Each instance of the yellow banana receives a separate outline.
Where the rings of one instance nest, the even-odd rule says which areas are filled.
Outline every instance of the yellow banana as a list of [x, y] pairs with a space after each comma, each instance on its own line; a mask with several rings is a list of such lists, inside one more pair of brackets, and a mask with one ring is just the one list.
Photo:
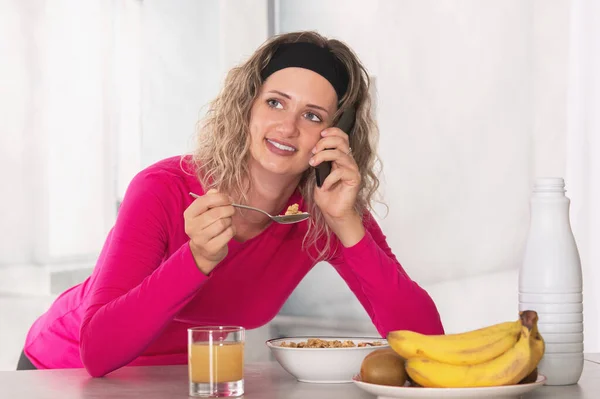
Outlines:
[[[508, 330], [514, 328], [516, 321], [506, 321], [508, 322], [503, 322], [477, 329], [461, 333], [452, 334], [436, 335], [429, 335], [432, 336], [443, 337], [444, 340], [459, 340], [468, 339], [485, 335], [494, 335], [500, 332]], [[403, 332], [408, 330], [396, 330], [389, 333]]]
[[531, 331], [530, 338], [531, 355], [530, 362], [527, 375], [531, 374], [538, 365], [542, 358], [544, 354], [545, 350], [545, 343], [542, 336], [539, 332], [537, 324], [538, 318], [536, 314], [533, 320], [533, 327]]
[[414, 382], [425, 387], [480, 387], [516, 384], [526, 376], [529, 369], [531, 357], [530, 337], [531, 327], [523, 325], [521, 329], [520, 337], [514, 346], [499, 356], [486, 362], [473, 365], [453, 365], [422, 357], [407, 359], [406, 364], [406, 371]]
[[471, 365], [486, 362], [501, 355], [515, 345], [521, 332], [522, 323], [520, 319], [516, 321], [501, 323], [486, 328], [459, 334], [439, 335], [425, 335], [406, 330], [391, 331], [387, 337], [388, 342], [395, 352], [405, 359], [409, 359], [417, 357], [422, 357], [454, 365]]

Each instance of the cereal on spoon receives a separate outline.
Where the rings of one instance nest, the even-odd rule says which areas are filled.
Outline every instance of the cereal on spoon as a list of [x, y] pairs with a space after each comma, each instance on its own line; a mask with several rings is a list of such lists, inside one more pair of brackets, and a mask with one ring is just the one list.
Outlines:
[[299, 206], [296, 202], [295, 204], [289, 206], [286, 211], [284, 215], [289, 215], [302, 214], [307, 213], [299, 211]]

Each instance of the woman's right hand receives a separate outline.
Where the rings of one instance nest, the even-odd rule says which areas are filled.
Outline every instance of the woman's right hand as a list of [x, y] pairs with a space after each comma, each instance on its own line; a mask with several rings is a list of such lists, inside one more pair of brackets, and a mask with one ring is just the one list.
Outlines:
[[185, 232], [190, 238], [189, 244], [197, 266], [205, 274], [209, 274], [219, 262], [225, 258], [228, 252], [227, 243], [235, 236], [235, 229], [232, 223], [232, 217], [236, 210], [231, 204], [231, 200], [227, 195], [219, 193], [215, 189], [211, 189], [204, 195], [194, 200], [184, 212], [185, 226]]

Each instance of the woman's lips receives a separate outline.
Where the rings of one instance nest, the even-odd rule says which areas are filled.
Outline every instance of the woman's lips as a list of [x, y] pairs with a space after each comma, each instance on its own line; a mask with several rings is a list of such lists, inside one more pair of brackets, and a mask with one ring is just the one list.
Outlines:
[[270, 139], [265, 139], [267, 147], [272, 153], [282, 156], [293, 156], [297, 151], [297, 149], [289, 145], [281, 143], [277, 141]]

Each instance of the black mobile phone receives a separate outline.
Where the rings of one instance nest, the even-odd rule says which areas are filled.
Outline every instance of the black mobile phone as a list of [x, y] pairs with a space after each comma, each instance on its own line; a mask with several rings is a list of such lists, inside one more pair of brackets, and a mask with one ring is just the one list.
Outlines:
[[[335, 126], [337, 127], [349, 135], [350, 135], [354, 126], [356, 112], [353, 106], [344, 111], [340, 117], [339, 121]], [[319, 164], [315, 169], [316, 178], [317, 186], [320, 188], [327, 177], [330, 173], [332, 168], [331, 161], [327, 161]]]

